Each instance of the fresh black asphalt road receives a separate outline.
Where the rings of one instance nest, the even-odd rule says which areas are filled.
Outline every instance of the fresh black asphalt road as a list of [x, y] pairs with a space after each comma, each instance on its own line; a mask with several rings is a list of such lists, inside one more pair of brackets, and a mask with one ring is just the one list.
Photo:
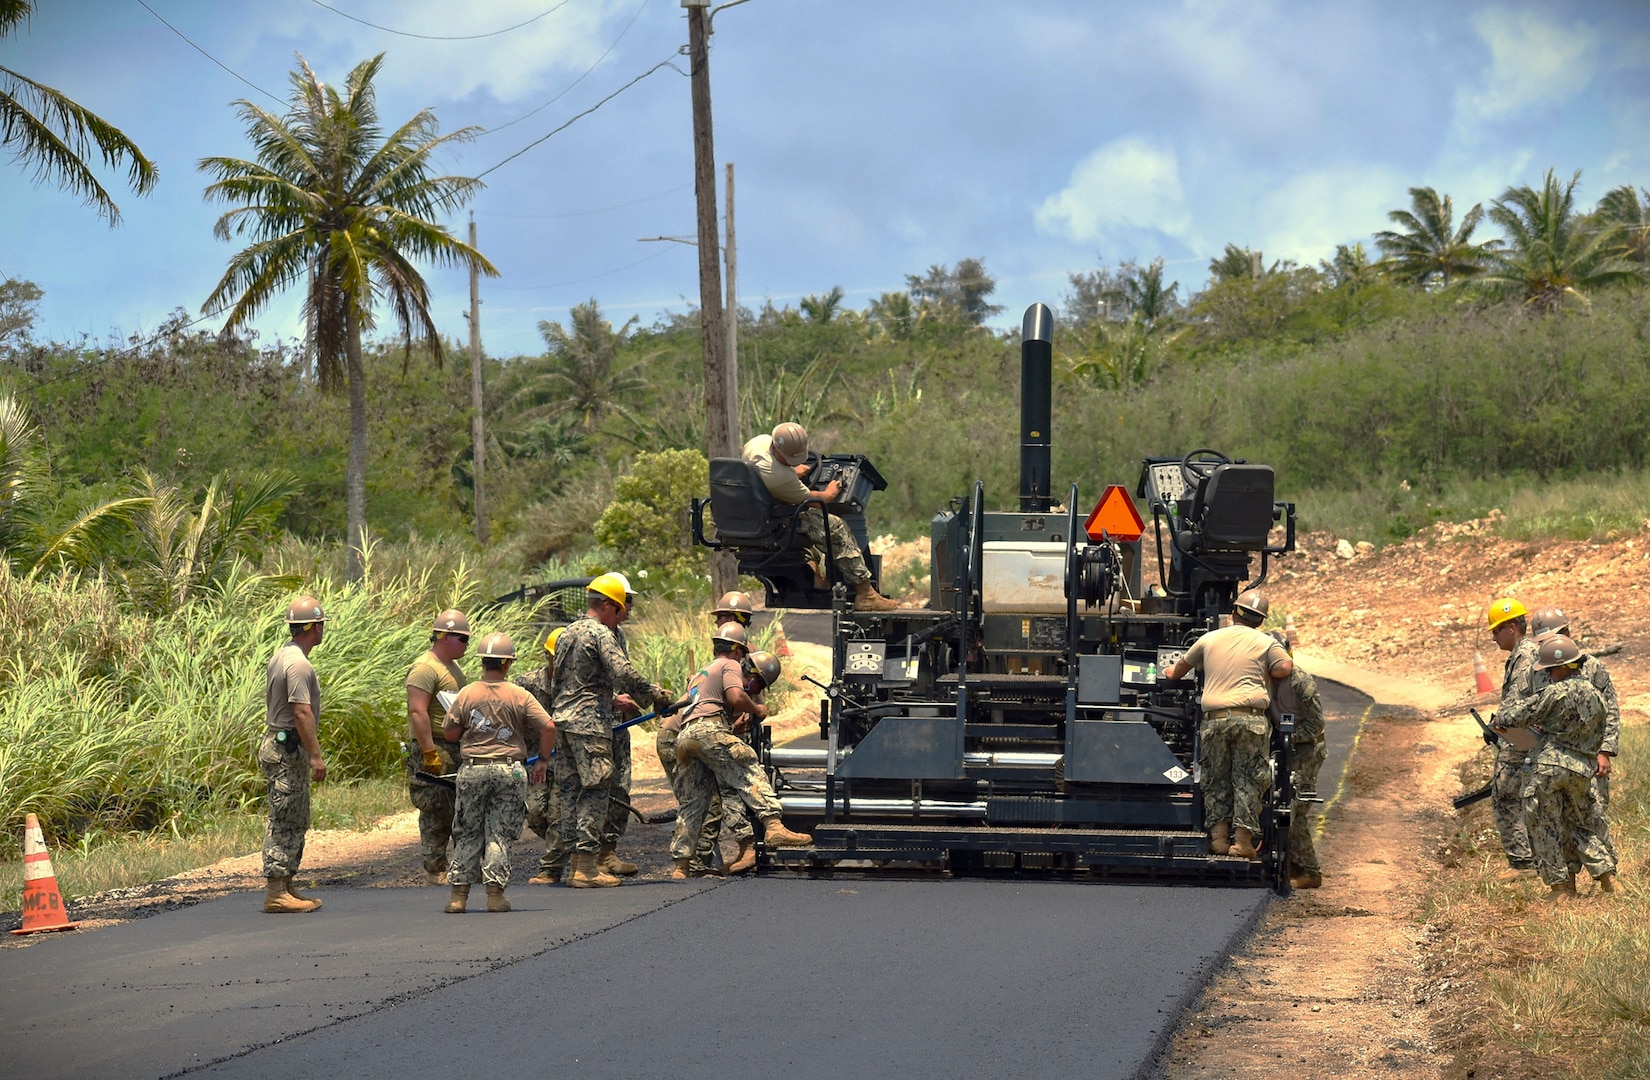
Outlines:
[[[50, 935], [23, 949], [0, 951], [0, 1077], [314, 1076], [405, 1077], [439, 1072], [641, 1078], [739, 1077], [1129, 1077], [1150, 1070], [1183, 1008], [1264, 911], [1271, 894], [1258, 890], [1001, 880], [836, 880], [633, 882], [617, 889], [511, 888], [508, 916], [473, 912], [460, 918], [441, 914], [442, 889], [330, 888], [317, 915], [274, 919], [260, 914], [258, 893], [237, 895], [90, 933]], [[1369, 699], [1322, 682], [1329, 719], [1330, 758], [1321, 787], [1329, 798]]]

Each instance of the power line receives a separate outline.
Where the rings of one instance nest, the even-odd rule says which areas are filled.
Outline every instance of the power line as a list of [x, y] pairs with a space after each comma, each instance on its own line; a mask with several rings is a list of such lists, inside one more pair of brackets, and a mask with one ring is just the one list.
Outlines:
[[480, 179], [536, 147], [567, 128], [580, 119], [589, 115], [633, 86], [660, 70], [668, 67], [680, 74], [685, 74], [674, 66], [674, 56], [681, 54], [679, 49], [672, 56], [648, 69], [582, 112], [576, 114], [562, 124], [486, 169], [476, 175], [475, 179]]
[[588, 216], [638, 205], [689, 189], [692, 184], [684, 184], [667, 190], [627, 202], [593, 209], [554, 214], [513, 214], [485, 211], [477, 211], [483, 216], [511, 219], [532, 220], [562, 219]]
[[310, 0], [316, 5], [356, 23], [399, 36], [431, 41], [463, 41], [483, 39], [502, 35], [527, 26], [542, 19], [565, 6], [571, 0], [562, 0], [547, 10], [517, 24], [498, 30], [485, 33], [468, 35], [432, 35], [403, 31], [374, 23], [350, 14], [319, 0]]
[[559, 93], [544, 103], [516, 119], [494, 126], [481, 134], [489, 134], [514, 125], [531, 117], [559, 100], [578, 85], [606, 60], [635, 24], [648, 1], [643, 0], [630, 21], [603, 54], [582, 74]]
[[36, 389], [73, 378], [77, 378], [87, 373], [154, 344], [164, 338], [174, 336], [222, 312], [214, 312], [201, 315], [183, 324], [168, 326], [158, 331], [147, 339], [84, 364], [60, 375], [33, 383], [31, 388]]
[[545, 291], [584, 283], [605, 278], [670, 254], [674, 249], [668, 248], [616, 268], [589, 276], [560, 282], [532, 285], [510, 286], [492, 284], [488, 286], [489, 290], [532, 291]]
[[217, 59], [162, 17], [144, 0], [136, 0], [142, 7], [187, 44], [231, 76], [279, 104], [286, 104], [282, 100], [244, 77]]

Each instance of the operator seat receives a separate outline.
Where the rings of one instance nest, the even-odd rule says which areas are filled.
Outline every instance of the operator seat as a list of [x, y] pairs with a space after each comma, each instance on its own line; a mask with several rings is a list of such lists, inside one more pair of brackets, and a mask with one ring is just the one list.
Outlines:
[[1217, 466], [1199, 486], [1192, 503], [1190, 538], [1182, 533], [1181, 544], [1183, 550], [1221, 551], [1256, 551], [1265, 549], [1274, 518], [1274, 470], [1265, 464], [1226, 463]]

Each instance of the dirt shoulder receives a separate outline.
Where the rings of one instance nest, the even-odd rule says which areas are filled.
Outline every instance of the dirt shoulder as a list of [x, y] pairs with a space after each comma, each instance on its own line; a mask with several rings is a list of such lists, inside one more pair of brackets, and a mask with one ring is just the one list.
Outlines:
[[1468, 707], [1494, 708], [1499, 693], [1476, 694], [1473, 652], [1481, 650], [1497, 690], [1503, 661], [1484, 629], [1483, 612], [1492, 598], [1513, 594], [1530, 607], [1563, 606], [1585, 647], [1605, 651], [1623, 703], [1624, 725], [1644, 724], [1647, 689], [1644, 632], [1632, 615], [1650, 548], [1644, 533], [1608, 545], [1562, 542], [1541, 545], [1506, 541], [1486, 532], [1493, 521], [1444, 526], [1384, 551], [1336, 555], [1336, 537], [1308, 536], [1301, 558], [1285, 561], [1270, 586], [1274, 614], [1292, 615], [1303, 644], [1298, 655], [1304, 668], [1368, 692], [1377, 702], [1365, 716], [1341, 791], [1322, 824], [1318, 849], [1325, 869], [1324, 887], [1278, 902], [1224, 972], [1214, 980], [1178, 1030], [1162, 1071], [1171, 1078], [1250, 1077], [1280, 1067], [1302, 1077], [1468, 1077], [1485, 1036], [1482, 973], [1460, 968], [1460, 942], [1446, 941], [1428, 919], [1426, 904], [1443, 875], [1460, 872], [1451, 852], [1463, 820], [1448, 801], [1462, 790], [1461, 771], [1484, 747]]

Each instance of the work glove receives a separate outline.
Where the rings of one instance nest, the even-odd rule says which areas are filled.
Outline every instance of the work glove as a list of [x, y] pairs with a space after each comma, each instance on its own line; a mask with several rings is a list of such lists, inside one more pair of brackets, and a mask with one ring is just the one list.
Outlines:
[[442, 761], [438, 752], [433, 748], [423, 751], [421, 757], [425, 771], [435, 774], [440, 774], [442, 767]]
[[666, 690], [662, 688], [655, 688], [652, 704], [654, 711], [661, 715], [668, 715], [674, 700], [673, 696]]

